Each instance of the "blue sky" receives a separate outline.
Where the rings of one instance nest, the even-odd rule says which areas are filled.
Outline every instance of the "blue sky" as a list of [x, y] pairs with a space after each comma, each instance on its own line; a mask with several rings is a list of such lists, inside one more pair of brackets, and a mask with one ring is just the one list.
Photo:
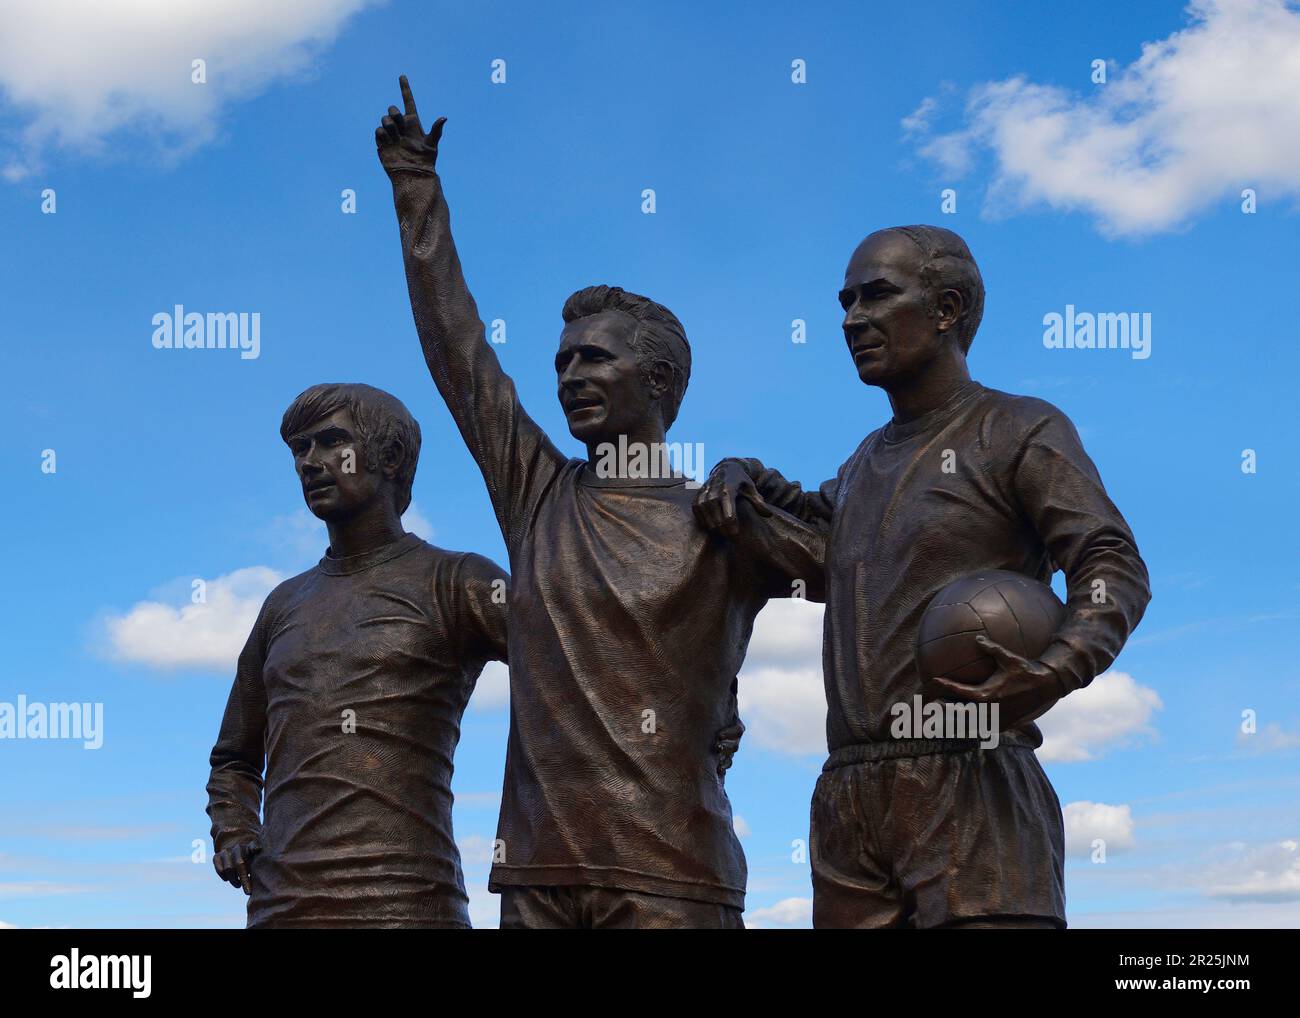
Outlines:
[[[754, 454], [808, 484], [824, 480], [889, 413], [883, 394], [860, 384], [842, 343], [836, 297], [848, 253], [869, 231], [923, 221], [960, 231], [980, 263], [988, 298], [970, 369], [987, 386], [1045, 397], [1071, 415], [1152, 571], [1154, 602], [1110, 674], [1048, 714], [1043, 759], [1067, 812], [1069, 913], [1073, 925], [1300, 925], [1300, 670], [1294, 649], [1300, 600], [1294, 521], [1297, 481], [1295, 286], [1300, 85], [1262, 49], [1300, 41], [1300, 13], [1279, 3], [1050, 5], [986, 4], [574, 5], [562, 16], [523, 6], [293, 1], [270, 12], [240, 1], [215, 20], [175, 4], [150, 23], [69, 21], [56, 31], [24, 14], [0, 46], [0, 347], [19, 413], [0, 446], [11, 534], [0, 701], [103, 702], [104, 747], [54, 740], [0, 740], [0, 922], [21, 926], [242, 926], [244, 898], [190, 856], [208, 832], [203, 785], [237, 650], [268, 584], [312, 565], [327, 542], [305, 511], [277, 425], [291, 398], [314, 382], [356, 379], [394, 391], [422, 422], [424, 446], [410, 525], [442, 546], [506, 558], [479, 476], [424, 369], [410, 316], [389, 187], [374, 155], [373, 130], [407, 72], [426, 121], [448, 115], [440, 163], [463, 263], [483, 316], [507, 323], [500, 355], [531, 413], [569, 453], [579, 455], [556, 404], [551, 365], [565, 296], [600, 281], [654, 296], [679, 314], [693, 343], [693, 376], [672, 439], [703, 443], [707, 459]], [[781, 605], [762, 616], [741, 685], [748, 735], [727, 782], [750, 866], [749, 921], [760, 926], [807, 925], [808, 867], [792, 859], [821, 759], [817, 608]], [[495, 828], [508, 714], [500, 676], [489, 676], [467, 715], [456, 769], [456, 818], [476, 925], [496, 925], [484, 854]], [[174, 307], [261, 314], [261, 355], [153, 349], [151, 317]], [[1044, 348], [1043, 315], [1079, 311], [1151, 313], [1152, 354]], [[194, 578], [209, 583], [208, 610], [182, 614]], [[207, 55], [207, 84], [191, 83], [191, 58]], [[957, 190], [957, 213], [940, 212], [942, 189]], [[1107, 840], [1106, 862], [1090, 861], [1092, 838]], [[1256, 189], [1257, 212], [1242, 214], [1242, 189]], [[792, 320], [807, 322], [807, 343], [791, 343]], [[492, 60], [506, 60], [506, 83], [491, 83]], [[793, 60], [806, 60], [806, 84], [790, 80]], [[641, 213], [644, 188], [656, 191], [656, 213]], [[356, 214], [339, 210], [346, 188], [356, 191]], [[1107, 61], [1107, 83], [1091, 81], [1095, 59]], [[1244, 710], [1255, 711], [1257, 733], [1241, 734]]]

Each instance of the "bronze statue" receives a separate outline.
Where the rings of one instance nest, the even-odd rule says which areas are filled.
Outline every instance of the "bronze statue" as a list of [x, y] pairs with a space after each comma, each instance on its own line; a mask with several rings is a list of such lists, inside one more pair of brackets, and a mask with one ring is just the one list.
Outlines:
[[211, 761], [208, 794], [217, 873], [247, 893], [249, 927], [468, 927], [467, 898], [452, 828], [451, 778], [462, 713], [486, 660], [505, 660], [507, 575], [481, 555], [438, 550], [402, 528], [420, 448], [420, 427], [398, 399], [367, 385], [316, 385], [300, 395], [285, 412], [280, 434], [291, 449], [307, 507], [327, 524], [330, 546], [317, 566], [279, 585], [266, 599], [244, 648]]
[[706, 531], [693, 516], [693, 489], [667, 471], [596, 468], [612, 446], [656, 462], [688, 384], [691, 352], [680, 321], [662, 305], [615, 287], [591, 286], [568, 297], [555, 367], [558, 395], [572, 435], [587, 446], [588, 460], [566, 458], [524, 410], [490, 343], [463, 277], [435, 161], [444, 118], [424, 133], [408, 83], [400, 79], [405, 111], [390, 106], [376, 133], [380, 161], [392, 180], [412, 310], [427, 365], [481, 471], [508, 549], [512, 575], [510, 611], [511, 721], [498, 842], [489, 888], [502, 894], [502, 927], [740, 927], [747, 874], [722, 776], [736, 741], [735, 684], [756, 615], [770, 597], [788, 596], [821, 568], [822, 536], [784, 512], [749, 521], [742, 537], [727, 541]]
[[[965, 359], [983, 313], [984, 286], [974, 259], [962, 238], [942, 228], [915, 225], [870, 234], [853, 252], [840, 293], [845, 338], [861, 381], [887, 391], [894, 417], [866, 438], [833, 479], [808, 493], [756, 460], [724, 460], [698, 495], [697, 511], [708, 526], [730, 537], [745, 533], [738, 505], [776, 507], [826, 529], [824, 667], [829, 755], [812, 802], [813, 922], [817, 927], [1064, 926], [1063, 827], [1059, 801], [1033, 751], [1043, 739], [1033, 720], [1063, 696], [1087, 684], [1111, 663], [1142, 616], [1150, 597], [1147, 572], [1131, 534], [1064, 413], [1042, 400], [990, 390], [971, 380]], [[962, 684], [943, 677], [923, 682], [914, 660], [919, 622], [930, 599], [950, 583], [976, 570], [1008, 570], [1046, 583], [1057, 568], [1064, 570], [1069, 592], [1066, 617], [1044, 654], [1031, 661], [981, 637], [980, 644], [998, 666], [985, 684]], [[981, 749], [973, 739], [896, 739], [891, 736], [891, 707], [919, 695], [999, 707], [1002, 736], [997, 748]]]

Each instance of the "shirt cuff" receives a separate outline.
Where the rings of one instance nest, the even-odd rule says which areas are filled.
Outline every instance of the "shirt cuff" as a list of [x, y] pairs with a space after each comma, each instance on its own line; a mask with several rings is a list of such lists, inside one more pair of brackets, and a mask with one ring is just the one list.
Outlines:
[[1077, 671], [1077, 654], [1069, 644], [1060, 640], [1055, 640], [1037, 660], [1051, 669], [1062, 689], [1063, 696], [1087, 685], [1091, 678], [1084, 679]]

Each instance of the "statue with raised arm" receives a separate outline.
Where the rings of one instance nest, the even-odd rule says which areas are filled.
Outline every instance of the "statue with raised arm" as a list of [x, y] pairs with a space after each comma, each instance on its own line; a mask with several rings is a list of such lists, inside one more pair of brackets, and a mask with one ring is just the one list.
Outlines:
[[737, 739], [736, 682], [756, 615], [768, 599], [797, 593], [821, 569], [822, 535], [782, 511], [752, 522], [741, 539], [725, 540], [708, 532], [693, 515], [694, 489], [681, 474], [655, 469], [687, 387], [692, 359], [683, 325], [664, 305], [614, 286], [590, 286], [567, 297], [553, 371], [569, 431], [587, 450], [587, 460], [567, 458], [524, 410], [490, 343], [462, 273], [436, 162], [444, 119], [424, 132], [408, 85], [401, 79], [404, 111], [391, 106], [376, 133], [380, 160], [392, 182], [412, 310], [427, 366], [484, 478], [509, 554], [511, 573], [511, 721], [497, 847], [489, 888], [502, 894], [502, 927], [740, 928], [747, 872], [724, 785], [724, 772]]

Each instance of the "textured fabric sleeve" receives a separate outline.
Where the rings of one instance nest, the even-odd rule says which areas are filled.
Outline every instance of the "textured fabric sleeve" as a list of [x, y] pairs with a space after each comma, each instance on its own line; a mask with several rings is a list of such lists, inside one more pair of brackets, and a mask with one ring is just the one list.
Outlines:
[[824, 574], [826, 545], [826, 528], [804, 521], [775, 506], [770, 517], [761, 516], [747, 500], [742, 500], [737, 508], [740, 519], [740, 534], [734, 541], [736, 552], [743, 556], [761, 591], [768, 597], [803, 597], [819, 603], [825, 600]]
[[460, 558], [456, 581], [457, 603], [456, 623], [463, 652], [470, 658], [507, 662], [507, 626], [509, 575], [490, 559], [476, 553], [467, 553]]
[[505, 373], [485, 335], [485, 329], [464, 278], [450, 229], [450, 214], [437, 173], [398, 170], [391, 174], [412, 312], [428, 368], [484, 478], [495, 513], [508, 547], [514, 550], [540, 496], [567, 461], [522, 408], [514, 384]]
[[753, 458], [733, 458], [729, 461], [740, 463], [754, 482], [760, 494], [768, 504], [783, 510], [790, 515], [818, 528], [829, 529], [840, 477], [826, 481], [815, 491], [804, 491], [800, 483], [788, 480], [778, 471]]
[[234, 843], [260, 839], [267, 700], [263, 677], [269, 597], [261, 610], [238, 660], [235, 679], [230, 693], [217, 740], [211, 752], [207, 812], [212, 821], [211, 834], [215, 850], [220, 852]]
[[1150, 599], [1148, 573], [1130, 528], [1108, 495], [1070, 420], [1053, 408], [1026, 432], [1013, 473], [1013, 487], [1021, 506], [1039, 534], [1056, 566], [1065, 572], [1068, 594], [1066, 619], [1040, 660], [1054, 669], [1068, 692], [1085, 686], [1110, 665], [1141, 618]]

